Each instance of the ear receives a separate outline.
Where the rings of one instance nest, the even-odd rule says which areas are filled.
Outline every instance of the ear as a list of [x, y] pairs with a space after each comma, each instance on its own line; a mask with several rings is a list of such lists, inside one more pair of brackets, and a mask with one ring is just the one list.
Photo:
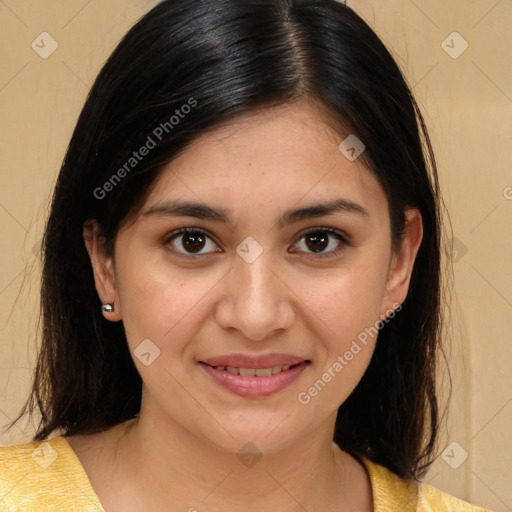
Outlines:
[[94, 220], [87, 220], [83, 226], [83, 237], [92, 265], [96, 289], [102, 304], [110, 303], [114, 305], [114, 312], [103, 312], [104, 317], [108, 320], [113, 321], [117, 321], [121, 320], [121, 308], [116, 288], [114, 268], [112, 257], [107, 256], [104, 245], [104, 239], [100, 235], [101, 231], [98, 222]]
[[404, 235], [400, 249], [393, 255], [388, 274], [386, 289], [382, 302], [381, 311], [382, 318], [388, 317], [399, 305], [403, 303], [407, 295], [414, 264], [417, 254], [423, 238], [423, 229], [421, 213], [417, 208], [408, 208], [406, 211], [406, 223]]

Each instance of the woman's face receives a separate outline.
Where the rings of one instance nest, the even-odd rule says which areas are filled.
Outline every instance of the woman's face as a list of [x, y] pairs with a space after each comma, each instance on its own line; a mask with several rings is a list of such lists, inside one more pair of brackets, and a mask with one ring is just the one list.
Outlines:
[[[322, 426], [332, 434], [336, 410], [360, 381], [373, 353], [379, 321], [390, 315], [405, 298], [412, 266], [421, 237], [421, 224], [415, 209], [409, 212], [410, 221], [402, 252], [393, 255], [387, 199], [376, 178], [356, 159], [352, 161], [338, 149], [345, 137], [328, 127], [314, 108], [302, 103], [260, 112], [229, 127], [220, 128], [199, 139], [169, 165], [159, 177], [137, 220], [118, 233], [114, 262], [101, 255], [93, 257], [98, 291], [103, 302], [115, 302], [116, 312], [106, 317], [123, 321], [131, 354], [144, 383], [142, 412], [191, 432], [198, 438], [225, 450], [236, 451], [248, 441], [265, 453], [296, 443]], [[287, 370], [283, 365], [303, 362]]]

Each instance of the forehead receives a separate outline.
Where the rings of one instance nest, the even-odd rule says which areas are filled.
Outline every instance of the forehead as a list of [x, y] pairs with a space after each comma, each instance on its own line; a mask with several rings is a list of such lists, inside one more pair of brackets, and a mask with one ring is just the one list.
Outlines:
[[340, 144], [350, 134], [329, 124], [322, 112], [311, 105], [302, 103], [282, 106], [246, 115], [228, 125], [217, 128], [197, 138], [176, 158], [162, 170], [146, 202], [146, 208], [161, 201], [181, 198], [232, 209], [242, 209], [245, 214], [262, 212], [273, 209], [288, 209], [291, 205], [308, 204], [318, 200], [325, 201], [341, 197], [359, 204], [377, 216], [387, 213], [387, 201], [383, 190], [374, 174], [364, 166], [360, 159], [350, 160], [339, 149]]

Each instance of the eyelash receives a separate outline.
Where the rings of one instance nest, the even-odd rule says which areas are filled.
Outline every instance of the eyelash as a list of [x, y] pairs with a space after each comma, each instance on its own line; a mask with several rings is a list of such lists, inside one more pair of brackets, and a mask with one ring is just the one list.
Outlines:
[[[320, 233], [327, 233], [336, 237], [340, 242], [339, 248], [323, 253], [306, 253], [307, 255], [317, 259], [336, 256], [347, 247], [351, 245], [351, 242], [348, 236], [343, 233], [331, 228], [313, 228], [302, 233], [294, 244], [295, 245], [308, 235]], [[183, 228], [169, 234], [163, 241], [164, 245], [167, 245], [181, 235], [190, 234], [199, 234], [213, 240], [211, 236], [205, 231], [199, 228]], [[183, 253], [175, 250], [180, 256], [195, 258], [206, 255], [204, 254]]]

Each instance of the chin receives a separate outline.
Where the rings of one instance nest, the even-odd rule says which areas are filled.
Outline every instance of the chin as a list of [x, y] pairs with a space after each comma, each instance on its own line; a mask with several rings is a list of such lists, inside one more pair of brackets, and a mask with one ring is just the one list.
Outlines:
[[284, 414], [282, 418], [276, 419], [269, 424], [265, 423], [255, 427], [254, 423], [250, 426], [232, 426], [226, 431], [220, 427], [214, 430], [218, 435], [212, 437], [213, 429], [203, 433], [203, 438], [205, 442], [216, 449], [228, 454], [235, 455], [240, 458], [245, 452], [249, 452], [249, 456], [253, 451], [255, 456], [267, 455], [279, 452], [288, 448], [299, 441], [300, 437], [300, 431], [290, 423], [285, 425], [290, 419], [290, 417], [283, 423]]

